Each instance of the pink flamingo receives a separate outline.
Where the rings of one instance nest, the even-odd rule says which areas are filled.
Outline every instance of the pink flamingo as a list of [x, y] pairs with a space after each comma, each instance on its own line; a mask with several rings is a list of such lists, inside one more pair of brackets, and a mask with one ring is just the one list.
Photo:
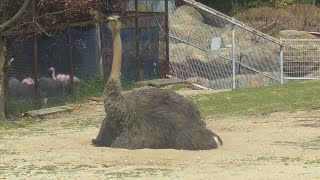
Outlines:
[[35, 84], [33, 79], [29, 77], [26, 78], [21, 81], [22, 86], [23, 85], [30, 86], [33, 86]]
[[22, 80], [20, 85], [21, 85], [19, 89], [19, 94], [24, 97], [29, 97], [33, 96], [34, 93], [33, 92], [35, 83], [33, 79], [30, 77], [28, 77]]
[[[65, 90], [65, 86], [67, 86], [71, 84], [71, 80], [70, 75], [66, 74], [57, 74], [56, 76], [56, 72], [54, 68], [52, 67], [50, 67], [49, 70], [50, 71], [52, 72], [52, 79], [54, 80], [63, 86], [63, 93]], [[73, 79], [74, 84], [78, 84], [80, 82], [80, 78], [79, 80], [78, 78], [74, 76]]]

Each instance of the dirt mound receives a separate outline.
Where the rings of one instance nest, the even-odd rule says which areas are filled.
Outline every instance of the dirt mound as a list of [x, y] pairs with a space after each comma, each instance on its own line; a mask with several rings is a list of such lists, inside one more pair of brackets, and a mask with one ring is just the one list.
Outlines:
[[[272, 78], [276, 78], [275, 79], [279, 78], [279, 73], [273, 72], [275, 73], [269, 72], [264, 72], [260, 74], [258, 74], [236, 75], [235, 78], [236, 82], [236, 86], [239, 88], [252, 87], [257, 87], [265, 85], [269, 85], [277, 83], [278, 82], [272, 79]], [[192, 77], [187, 79], [187, 81], [194, 83], [203, 85], [203, 86], [212, 88], [213, 89], [231, 89], [232, 87], [232, 77], [216, 80], [209, 80], [205, 78], [201, 77]], [[271, 78], [268, 77], [273, 77]]]
[[317, 37], [309, 33], [304, 31], [290, 30], [282, 30], [284, 31], [280, 31], [275, 37], [279, 39], [281, 38], [284, 39], [317, 39]]
[[202, 62], [205, 63], [205, 62], [222, 61], [220, 56], [217, 53], [218, 53], [223, 56], [230, 57], [231, 51], [229, 48], [222, 48], [215, 52], [207, 52], [198, 48], [182, 43], [178, 43], [180, 44], [171, 44], [170, 47], [170, 62], [178, 63], [183, 62], [187, 60], [197, 60]]
[[172, 34], [180, 38], [189, 42], [191, 42], [196, 45], [203, 48], [210, 49], [211, 47], [211, 39], [214, 37], [221, 37], [222, 41], [222, 47], [224, 47], [231, 44], [231, 31], [227, 31], [229, 30], [225, 28], [213, 27], [208, 25], [200, 22], [192, 22], [194, 23], [190, 23], [171, 25], [170, 29], [171, 33]]
[[199, 110], [197, 109], [195, 105], [182, 96], [170, 90], [162, 89], [153, 88], [149, 89], [134, 90], [131, 92], [126, 94], [125, 99], [128, 106], [128, 110], [126, 113], [118, 114], [120, 112], [109, 112], [103, 122], [97, 139], [93, 139], [92, 143], [97, 146], [105, 146], [115, 148], [138, 149], [144, 148], [157, 149], [174, 149], [197, 150], [214, 149], [218, 147], [222, 142], [219, 136], [215, 134], [207, 128], [205, 123], [201, 118]]
[[[230, 57], [232, 51], [228, 48], [222, 48], [216, 52], [221, 55], [211, 52], [207, 52], [195, 47], [181, 43], [177, 44], [170, 44], [170, 61], [171, 73], [177, 77], [185, 79], [191, 76], [201, 76], [211, 80], [226, 77], [231, 75], [228, 72], [230, 68], [230, 61], [222, 57]], [[225, 69], [222, 71], [207, 71], [210, 69]], [[205, 71], [207, 73], [201, 73]]]
[[[202, 80], [198, 83], [207, 87], [221, 87], [226, 85], [218, 85], [215, 83], [209, 83], [209, 81], [231, 77], [232, 73], [231, 64], [231, 48], [222, 48], [215, 52], [217, 53], [203, 51], [198, 48], [188, 45], [181, 43], [177, 44], [170, 44], [170, 60], [171, 72], [176, 76], [185, 79], [192, 77], [201, 77], [208, 80]], [[260, 72], [273, 72], [278, 71], [280, 56], [279, 48], [273, 44], [269, 43], [257, 43], [250, 46], [246, 44], [240, 44], [243, 46], [243, 50], [236, 50], [239, 62], [244, 65], [249, 66]], [[240, 75], [250, 74], [254, 74], [254, 71], [248, 70], [241, 66], [238, 69]]]
[[[192, 23], [177, 24], [171, 25], [170, 28], [170, 33], [175, 36], [179, 38], [189, 42], [199, 47], [207, 49], [211, 49], [212, 38], [217, 37], [221, 38], [221, 48], [231, 47], [232, 43], [232, 33], [231, 28], [227, 27], [214, 27], [204, 23], [200, 22], [190, 22]], [[237, 36], [235, 40], [235, 44], [251, 43], [251, 38], [249, 34], [247, 33], [241, 33], [241, 35]]]

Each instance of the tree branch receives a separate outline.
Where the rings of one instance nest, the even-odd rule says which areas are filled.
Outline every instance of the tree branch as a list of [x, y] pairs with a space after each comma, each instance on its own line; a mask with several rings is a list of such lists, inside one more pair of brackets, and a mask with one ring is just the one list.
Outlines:
[[23, 15], [23, 14], [26, 10], [28, 6], [31, 1], [32, 0], [25, 0], [24, 3], [20, 9], [11, 19], [4, 23], [0, 25], [0, 31], [1, 31], [12, 24]]

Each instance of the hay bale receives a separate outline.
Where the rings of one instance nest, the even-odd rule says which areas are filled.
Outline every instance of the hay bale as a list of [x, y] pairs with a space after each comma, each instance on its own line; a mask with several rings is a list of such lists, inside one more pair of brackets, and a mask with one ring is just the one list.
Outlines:
[[169, 23], [170, 25], [177, 24], [181, 24], [193, 22], [204, 22], [204, 19], [200, 13], [194, 8], [190, 6], [184, 5], [175, 10], [169, 17]]

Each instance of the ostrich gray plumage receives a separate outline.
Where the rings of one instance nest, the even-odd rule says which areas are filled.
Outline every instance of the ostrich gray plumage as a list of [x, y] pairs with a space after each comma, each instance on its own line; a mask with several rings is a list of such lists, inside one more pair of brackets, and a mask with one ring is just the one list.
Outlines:
[[200, 111], [191, 101], [171, 90], [159, 89], [155, 88], [134, 90], [125, 94], [122, 93], [119, 77], [121, 64], [121, 51], [120, 26], [119, 16], [111, 16], [109, 19], [108, 27], [112, 30], [114, 43], [114, 56], [111, 74], [109, 79], [105, 87], [104, 98], [104, 105], [107, 115], [103, 121], [97, 138], [92, 140], [92, 144], [96, 146], [104, 146], [117, 148], [136, 149], [144, 148], [159, 149], [167, 148], [193, 150], [216, 149], [222, 142], [221, 138], [210, 130], [206, 128], [205, 122], [201, 120]]

